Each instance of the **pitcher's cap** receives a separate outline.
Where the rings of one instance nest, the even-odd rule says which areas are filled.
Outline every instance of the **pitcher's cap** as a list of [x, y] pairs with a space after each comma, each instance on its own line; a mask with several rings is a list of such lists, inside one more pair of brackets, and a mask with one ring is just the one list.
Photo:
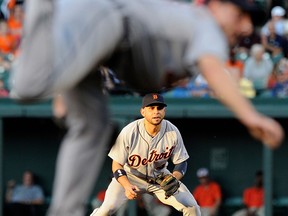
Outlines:
[[166, 107], [168, 105], [166, 104], [165, 104], [163, 96], [157, 93], [149, 93], [151, 94], [147, 94], [143, 97], [142, 102], [142, 106], [143, 108], [149, 106], [153, 105], [160, 104]]
[[253, 24], [257, 26], [263, 25], [266, 21], [268, 16], [267, 11], [264, 10], [266, 9], [259, 7], [261, 6], [256, 3], [255, 4], [255, 0], [227, 0], [230, 2], [236, 5], [242, 9], [242, 10], [250, 15], [251, 19]]

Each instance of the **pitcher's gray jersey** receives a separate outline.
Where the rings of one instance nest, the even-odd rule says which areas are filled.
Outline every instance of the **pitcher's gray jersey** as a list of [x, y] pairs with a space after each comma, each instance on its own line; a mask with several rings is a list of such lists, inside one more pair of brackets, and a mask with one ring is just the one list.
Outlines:
[[170, 158], [173, 164], [178, 164], [188, 159], [189, 157], [183, 142], [182, 137], [178, 129], [172, 123], [167, 120], [163, 119], [161, 125], [161, 130], [155, 137], [151, 137], [146, 131], [144, 125], [144, 119], [139, 119], [124, 127], [118, 137], [115, 144], [107, 155], [117, 162], [123, 165], [126, 171], [130, 172], [134, 175], [143, 178], [149, 177], [154, 178], [166, 169], [168, 164]]
[[[159, 89], [165, 86], [169, 86], [178, 79], [186, 76], [190, 76], [194, 77], [198, 73], [197, 60], [204, 55], [209, 54], [214, 55], [225, 61], [227, 58], [228, 48], [225, 35], [216, 23], [211, 14], [206, 8], [189, 4], [167, 4], [167, 1], [143, 0], [145, 1], [125, 0], [116, 0], [114, 1], [121, 6], [119, 10], [123, 15], [127, 30], [125, 40], [126, 46], [119, 46], [119, 52], [116, 51], [108, 62], [109, 67], [118, 73], [119, 77], [125, 79], [126, 83], [136, 90], [142, 91], [146, 89]], [[118, 60], [121, 55], [122, 61]]]

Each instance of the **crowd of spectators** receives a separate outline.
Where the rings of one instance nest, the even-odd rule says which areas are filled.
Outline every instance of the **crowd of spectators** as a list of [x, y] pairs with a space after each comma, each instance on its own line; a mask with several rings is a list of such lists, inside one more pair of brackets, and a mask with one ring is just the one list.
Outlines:
[[[283, 98], [288, 96], [287, 86], [288, 80], [288, 27], [287, 10], [281, 6], [274, 6], [270, 12], [270, 17], [264, 25], [259, 27], [248, 27], [253, 29], [251, 34], [240, 39], [239, 43], [235, 47], [231, 47], [230, 53], [230, 57], [226, 63], [227, 73], [229, 73], [239, 87], [240, 92], [249, 98], [260, 97], [278, 97]], [[192, 97], [218, 97], [209, 90], [209, 87], [203, 77], [199, 76], [190, 80], [186, 80], [178, 87], [165, 93], [165, 97], [179, 97], [183, 98]]]
[[14, 0], [4, 0], [1, 5], [0, 28], [0, 97], [9, 97], [9, 75], [11, 66], [19, 51], [19, 46], [21, 42], [22, 37], [23, 21], [24, 13], [23, 2]]
[[[222, 185], [217, 181], [212, 179], [207, 168], [199, 168], [197, 171], [197, 176], [199, 180], [199, 184], [193, 189], [193, 195], [197, 202], [200, 207], [202, 216], [218, 216], [222, 214], [223, 204], [226, 203], [222, 201], [224, 200], [222, 189], [223, 191]], [[238, 205], [230, 215], [235, 216], [265, 216], [264, 197], [263, 174], [262, 170], [257, 170], [255, 174], [254, 184], [245, 186], [242, 190], [241, 200]]]
[[[278, 97], [283, 98], [288, 96], [288, 25], [287, 10], [281, 6], [274, 6], [270, 12], [270, 17], [262, 27], [254, 27], [250, 26], [253, 30], [251, 35], [243, 37], [235, 47], [231, 48], [230, 57], [226, 63], [227, 71], [239, 86], [239, 91], [249, 98], [260, 97]], [[9, 75], [11, 66], [19, 51], [19, 46], [21, 42], [22, 34], [24, 10], [24, 1], [16, 0], [4, 0], [1, 6], [0, 31], [0, 97], [9, 97]], [[207, 83], [203, 77], [199, 75], [195, 78], [182, 80], [176, 88], [169, 90], [165, 90], [164, 97], [182, 98], [197, 97], [203, 98], [216, 97], [210, 89]], [[113, 78], [112, 82], [118, 80], [114, 85], [116, 88], [109, 89], [109, 93], [118, 95], [125, 94], [136, 95], [133, 92], [123, 86], [120, 80]], [[103, 76], [105, 84], [107, 82], [107, 76]], [[105, 71], [111, 72], [109, 69]]]

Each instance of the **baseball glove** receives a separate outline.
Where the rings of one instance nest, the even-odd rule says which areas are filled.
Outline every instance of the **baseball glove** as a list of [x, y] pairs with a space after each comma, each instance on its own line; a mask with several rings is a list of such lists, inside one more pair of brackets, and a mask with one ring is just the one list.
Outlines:
[[169, 198], [171, 196], [177, 191], [180, 186], [179, 182], [173, 175], [169, 174], [160, 174], [156, 179], [156, 181], [161, 187], [165, 192], [165, 199]]

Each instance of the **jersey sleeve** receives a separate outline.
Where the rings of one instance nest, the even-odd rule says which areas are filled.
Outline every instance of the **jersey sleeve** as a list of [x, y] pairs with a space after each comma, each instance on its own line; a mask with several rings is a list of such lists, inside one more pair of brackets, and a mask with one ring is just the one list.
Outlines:
[[124, 127], [118, 136], [115, 143], [110, 150], [110, 151], [108, 154], [109, 157], [113, 160], [114, 160], [120, 164], [123, 165], [127, 162], [128, 154], [127, 150], [129, 147], [128, 148], [127, 134], [129, 131], [128, 132], [128, 127]]
[[181, 135], [178, 129], [174, 126], [175, 127], [174, 130], [176, 134], [176, 145], [173, 153], [171, 157], [173, 164], [178, 164], [182, 162], [187, 160], [189, 157], [188, 153], [186, 149]]
[[229, 49], [226, 37], [209, 12], [203, 8], [203, 10], [194, 9], [193, 14], [196, 18], [194, 22], [190, 23], [193, 31], [192, 36], [190, 40], [184, 60], [189, 70], [192, 75], [199, 73], [199, 70], [197, 66], [197, 62], [204, 56], [210, 55], [215, 56], [221, 61], [225, 62], [228, 58]]

